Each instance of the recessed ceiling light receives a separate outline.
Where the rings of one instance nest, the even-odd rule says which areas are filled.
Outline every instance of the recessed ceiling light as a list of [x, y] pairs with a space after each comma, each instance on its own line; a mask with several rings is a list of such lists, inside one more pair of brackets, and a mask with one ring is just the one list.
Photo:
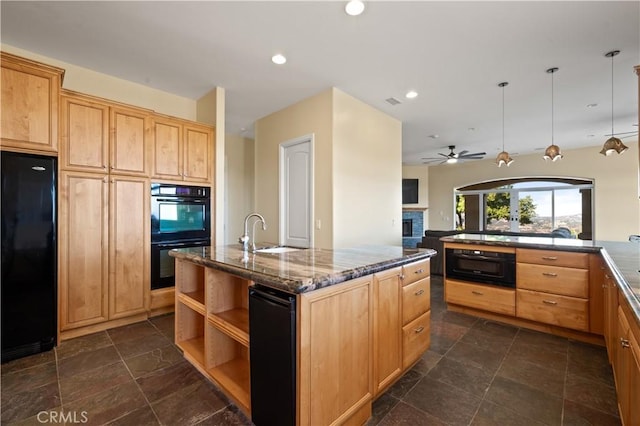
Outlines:
[[593, 134], [588, 134], [587, 137], [590, 138], [595, 137], [595, 135]]
[[282, 64], [286, 63], [287, 60], [285, 56], [281, 54], [277, 54], [271, 57], [272, 62], [278, 65], [282, 65]]
[[598, 106], [598, 104], [596, 103], [589, 103], [591, 104], [587, 104], [586, 107], [589, 108], [593, 108]]
[[474, 127], [470, 127], [469, 126], [468, 131], [472, 132], [476, 130]]
[[405, 96], [409, 99], [413, 99], [417, 97], [418, 95], [419, 94], [415, 91], [411, 90], [412, 91], [408, 91]]
[[348, 15], [352, 16], [356, 16], [361, 14], [364, 10], [365, 6], [363, 2], [360, 0], [352, 0], [347, 3], [345, 7], [345, 11]]
[[437, 134], [431, 134], [433, 135], [429, 135], [428, 137], [434, 139], [440, 138], [439, 137], [439, 135]]

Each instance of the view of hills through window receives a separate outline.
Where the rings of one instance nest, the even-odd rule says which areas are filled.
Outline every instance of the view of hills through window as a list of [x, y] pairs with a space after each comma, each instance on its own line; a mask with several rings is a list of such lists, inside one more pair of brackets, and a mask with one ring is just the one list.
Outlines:
[[564, 182], [542, 181], [534, 181], [529, 179], [523, 182], [511, 182], [507, 185], [497, 185], [492, 188], [467, 190], [461, 189], [456, 192], [456, 230], [476, 230], [548, 234], [555, 229], [562, 228], [569, 229], [573, 238], [591, 239], [592, 219], [592, 205], [591, 201], [592, 183], [584, 181], [577, 185]]

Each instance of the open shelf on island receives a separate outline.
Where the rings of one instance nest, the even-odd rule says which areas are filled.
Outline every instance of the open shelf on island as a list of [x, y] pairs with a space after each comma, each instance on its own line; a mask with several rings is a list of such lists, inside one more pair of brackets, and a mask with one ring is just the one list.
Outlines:
[[248, 310], [244, 308], [237, 308], [215, 314], [209, 314], [208, 318], [211, 323], [215, 325], [221, 330], [245, 346], [249, 346], [249, 317]]
[[[202, 315], [205, 315], [206, 309], [203, 301], [204, 299], [204, 291], [199, 292], [183, 293], [177, 293], [177, 299], [181, 302]], [[197, 300], [201, 295], [202, 301]]]
[[250, 382], [249, 349], [217, 328], [210, 323], [207, 326], [207, 343], [208, 345], [206, 355], [206, 370], [210, 377], [232, 396], [241, 407], [248, 413], [250, 413]]
[[176, 307], [176, 327], [175, 334], [176, 344], [183, 350], [184, 354], [201, 365], [204, 365], [205, 359], [205, 349], [204, 316], [182, 303], [178, 303]]

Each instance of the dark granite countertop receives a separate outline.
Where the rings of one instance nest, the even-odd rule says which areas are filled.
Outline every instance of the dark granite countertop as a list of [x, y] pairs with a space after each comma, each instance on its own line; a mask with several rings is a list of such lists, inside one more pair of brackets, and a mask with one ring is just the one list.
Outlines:
[[281, 253], [243, 253], [240, 244], [222, 246], [178, 249], [171, 250], [169, 254], [178, 259], [188, 260], [194, 263], [220, 270], [267, 285], [293, 293], [302, 293], [333, 285], [359, 277], [368, 275], [415, 261], [432, 257], [437, 253], [431, 249], [408, 249], [398, 246], [365, 246], [332, 250], [324, 249], [304, 249]]
[[544, 237], [526, 237], [480, 234], [457, 234], [439, 239], [444, 242], [516, 247], [594, 253], [601, 253], [606, 263], [613, 273], [619, 287], [627, 299], [636, 316], [637, 320], [640, 324], [640, 244], [632, 242], [592, 241]]

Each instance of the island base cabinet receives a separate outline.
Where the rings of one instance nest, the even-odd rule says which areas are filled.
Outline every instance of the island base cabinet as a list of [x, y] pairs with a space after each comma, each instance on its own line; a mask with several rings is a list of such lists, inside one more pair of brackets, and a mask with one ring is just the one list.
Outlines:
[[364, 423], [371, 414], [371, 404], [373, 391], [372, 356], [373, 351], [372, 276], [367, 276], [351, 282], [304, 294], [300, 296], [299, 325], [300, 353], [298, 379], [299, 386], [298, 425], [305, 426]]
[[555, 325], [567, 328], [585, 331], [589, 331], [588, 310], [588, 300], [579, 298], [541, 292], [517, 289], [517, 316], [526, 319], [547, 324]]
[[402, 328], [403, 336], [403, 369], [405, 370], [415, 363], [425, 351], [429, 348], [430, 342], [430, 310], [417, 318]]
[[446, 280], [445, 285], [445, 299], [447, 303], [469, 307], [511, 316], [515, 316], [516, 307], [515, 298], [515, 290], [484, 285], [472, 284], [450, 280]]

